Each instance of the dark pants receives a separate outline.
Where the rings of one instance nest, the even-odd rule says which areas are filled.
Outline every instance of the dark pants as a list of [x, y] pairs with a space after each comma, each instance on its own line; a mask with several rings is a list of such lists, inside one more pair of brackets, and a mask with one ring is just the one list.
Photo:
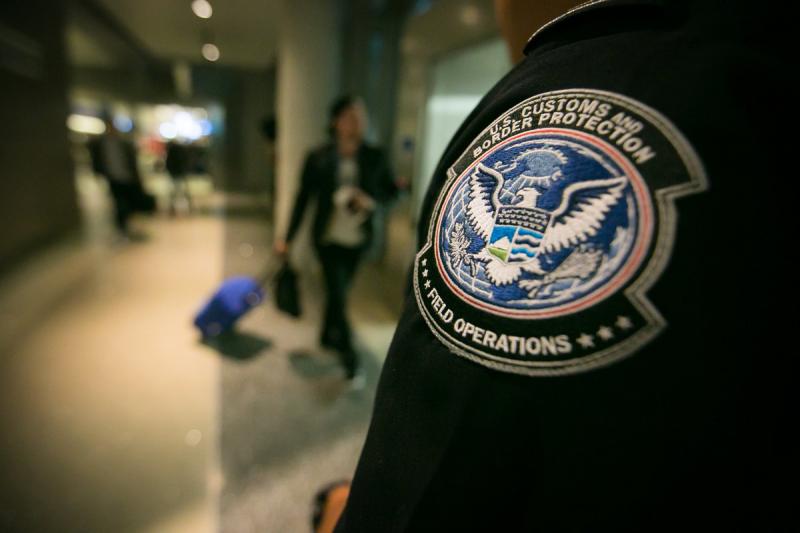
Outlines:
[[189, 194], [188, 182], [186, 178], [186, 174], [170, 174], [172, 186], [172, 189], [170, 195], [170, 212], [175, 215], [176, 211], [176, 208], [178, 197], [183, 196], [186, 200], [188, 208], [190, 212], [193, 210], [193, 204], [190, 192]]
[[126, 234], [128, 230], [128, 221], [135, 208], [136, 195], [139, 193], [136, 184], [117, 181], [109, 179], [108, 182], [114, 205], [114, 210], [115, 224], [118, 230]]
[[321, 336], [322, 344], [337, 350], [349, 378], [355, 375], [358, 365], [357, 357], [352, 344], [352, 336], [350, 327], [347, 317], [347, 293], [359, 261], [361, 253], [361, 248], [352, 248], [335, 245], [320, 245], [317, 250], [322, 266], [327, 297]]

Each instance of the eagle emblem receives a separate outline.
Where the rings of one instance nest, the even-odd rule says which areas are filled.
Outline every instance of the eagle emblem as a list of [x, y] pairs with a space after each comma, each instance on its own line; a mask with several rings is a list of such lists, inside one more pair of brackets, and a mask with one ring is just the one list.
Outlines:
[[496, 117], [463, 150], [459, 156], [441, 167], [446, 171], [427, 225], [427, 238], [415, 256], [413, 275], [414, 294], [420, 313], [433, 335], [453, 353], [494, 370], [534, 376], [559, 376], [592, 370], [629, 356], [660, 333], [666, 322], [646, 294], [667, 266], [676, 234], [677, 198], [706, 190], [707, 183], [700, 160], [681, 133], [659, 112], [624, 95], [591, 89], [568, 89], [532, 95]]
[[[620, 199], [627, 181], [624, 176], [607, 179], [583, 181], [571, 184], [563, 192], [560, 204], [553, 212], [537, 207], [537, 201], [542, 193], [534, 186], [518, 189], [511, 205], [500, 204], [499, 191], [503, 190], [504, 178], [502, 173], [478, 163], [469, 180], [469, 187], [472, 198], [467, 207], [467, 219], [474, 230], [487, 244], [474, 258], [484, 263], [488, 278], [497, 285], [504, 285], [516, 281], [523, 270], [543, 276], [547, 274], [538, 260], [538, 255], [556, 252], [585, 243], [589, 237], [596, 235], [609, 211]], [[596, 252], [587, 252], [581, 247], [579, 255], [587, 255], [587, 262], [596, 266], [600, 255]]]
[[636, 218], [629, 192], [630, 182], [628, 177], [585, 148], [562, 140], [553, 139], [546, 143], [533, 144], [529, 141], [506, 150], [493, 160], [479, 160], [462, 178], [463, 185], [458, 188], [460, 210], [449, 209], [451, 224], [445, 228], [446, 238], [445, 247], [450, 266], [460, 280], [466, 275], [474, 279], [469, 288], [478, 294], [483, 285], [485, 298], [491, 301], [507, 299], [518, 306], [537, 301], [542, 304], [563, 297], [590, 282], [620, 253], [619, 246], [611, 247], [615, 240], [624, 240]]

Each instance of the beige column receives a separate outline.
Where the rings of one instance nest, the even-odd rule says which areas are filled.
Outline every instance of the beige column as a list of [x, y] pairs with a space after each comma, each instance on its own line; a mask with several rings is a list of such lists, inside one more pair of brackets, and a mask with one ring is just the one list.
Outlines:
[[[341, 67], [339, 2], [331, 0], [284, 0], [282, 4], [277, 55], [277, 87], [278, 153], [276, 184], [276, 236], [284, 237], [298, 188], [302, 165], [308, 150], [326, 141], [328, 106], [339, 92]], [[299, 241], [293, 252], [294, 257], [304, 247]]]

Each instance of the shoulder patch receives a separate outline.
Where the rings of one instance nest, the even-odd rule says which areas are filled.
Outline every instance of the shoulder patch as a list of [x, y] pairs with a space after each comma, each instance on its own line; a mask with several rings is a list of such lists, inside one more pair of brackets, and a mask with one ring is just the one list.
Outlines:
[[503, 114], [480, 134], [452, 166], [438, 198], [425, 243], [415, 258], [414, 287], [419, 310], [432, 331], [453, 353], [498, 370], [535, 376], [562, 375], [598, 368], [632, 354], [659, 333], [667, 323], [646, 297], [647, 290], [658, 279], [670, 256], [677, 217], [674, 199], [707, 189], [704, 170], [692, 147], [674, 126], [658, 112], [630, 98], [603, 91], [580, 89], [544, 93], [527, 99]]

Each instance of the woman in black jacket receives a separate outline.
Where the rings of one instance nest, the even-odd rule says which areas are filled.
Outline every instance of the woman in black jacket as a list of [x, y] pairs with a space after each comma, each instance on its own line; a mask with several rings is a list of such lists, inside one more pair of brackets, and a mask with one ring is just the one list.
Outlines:
[[344, 96], [336, 100], [331, 107], [330, 121], [331, 142], [310, 152], [306, 159], [302, 173], [300, 189], [292, 213], [285, 240], [277, 241], [275, 247], [277, 254], [284, 256], [288, 253], [289, 244], [296, 235], [307, 207], [313, 200], [317, 207], [312, 229], [312, 240], [323, 269], [327, 297], [320, 343], [338, 352], [349, 379], [355, 378], [358, 368], [358, 359], [352, 344], [351, 330], [346, 315], [346, 301], [347, 291], [362, 254], [372, 242], [374, 213], [378, 205], [386, 202], [395, 194], [396, 189], [388, 162], [382, 151], [365, 143], [363, 138], [367, 114], [361, 101], [351, 96]]

